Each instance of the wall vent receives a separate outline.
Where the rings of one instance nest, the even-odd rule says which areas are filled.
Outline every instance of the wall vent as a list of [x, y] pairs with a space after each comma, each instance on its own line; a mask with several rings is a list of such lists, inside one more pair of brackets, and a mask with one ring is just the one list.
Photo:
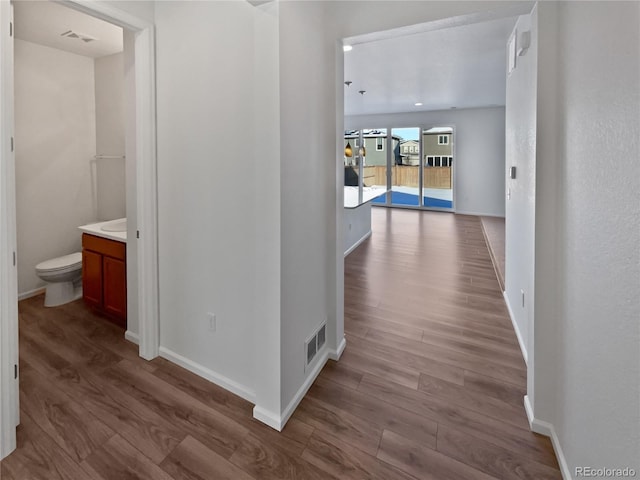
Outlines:
[[306, 343], [306, 365], [309, 365], [317, 353], [317, 349], [316, 336], [314, 336], [310, 341]]
[[74, 39], [79, 39], [86, 43], [87, 43], [98, 40], [97, 38], [89, 35], [73, 31], [74, 30], [69, 30], [67, 31], [62, 33], [61, 36]]
[[317, 354], [322, 348], [326, 342], [326, 323], [323, 323], [312, 335], [312, 336], [305, 341], [305, 372], [307, 367], [312, 363]]
[[326, 324], [323, 324], [319, 330], [318, 329], [317, 338], [317, 349], [319, 350], [324, 346], [326, 339]]

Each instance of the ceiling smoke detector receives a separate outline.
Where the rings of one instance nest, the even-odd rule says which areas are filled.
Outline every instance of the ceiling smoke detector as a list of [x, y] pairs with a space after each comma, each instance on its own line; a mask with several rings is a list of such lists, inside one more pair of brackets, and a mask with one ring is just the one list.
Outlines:
[[69, 30], [61, 34], [61, 36], [69, 38], [82, 40], [83, 42], [87, 43], [98, 40], [97, 38], [89, 35], [73, 31], [74, 30]]

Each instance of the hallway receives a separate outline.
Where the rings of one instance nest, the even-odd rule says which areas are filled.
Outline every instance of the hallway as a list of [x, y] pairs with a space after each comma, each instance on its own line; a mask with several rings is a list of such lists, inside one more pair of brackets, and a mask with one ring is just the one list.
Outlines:
[[54, 308], [42, 308], [42, 296], [20, 302], [21, 425], [18, 429], [18, 449], [1, 463], [2, 480], [38, 479], [119, 480], [123, 478], [156, 480], [185, 479], [281, 480], [376, 479], [561, 479], [549, 439], [530, 433], [521, 400], [525, 392], [525, 367], [498, 287], [478, 218], [444, 213], [373, 208], [373, 236], [345, 260], [345, 327], [348, 345], [340, 362], [329, 361], [281, 434], [252, 418], [252, 404], [161, 358], [148, 363], [137, 356], [137, 347], [123, 339], [120, 329], [87, 311], [81, 301]]
[[[530, 432], [523, 406], [523, 397], [526, 392], [526, 370], [489, 255], [479, 217], [395, 209], [374, 208], [372, 212], [372, 237], [345, 260], [345, 325], [347, 348], [340, 362], [327, 367], [308, 396], [329, 401], [338, 413], [345, 411], [369, 420], [381, 439], [376, 454], [378, 458], [418, 478], [487, 478], [485, 474], [498, 478], [561, 478], [549, 439]], [[376, 436], [370, 433], [367, 438], [375, 446]]]

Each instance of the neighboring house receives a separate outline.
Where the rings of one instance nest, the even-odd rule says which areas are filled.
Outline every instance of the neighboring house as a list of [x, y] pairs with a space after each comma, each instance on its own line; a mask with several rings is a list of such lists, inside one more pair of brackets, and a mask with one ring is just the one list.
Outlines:
[[[366, 154], [364, 162], [364, 166], [386, 166], [387, 134], [385, 130], [364, 129], [362, 135]], [[353, 152], [353, 157], [344, 157], [345, 165], [349, 165], [353, 166], [357, 165], [357, 157], [360, 146], [360, 132], [356, 130], [346, 131], [344, 138], [345, 149], [348, 142], [351, 147]], [[394, 151], [400, 140], [399, 136], [393, 136], [393, 148]]]
[[420, 153], [420, 146], [418, 141], [414, 140], [406, 140], [400, 142], [400, 163], [398, 164], [404, 165], [408, 165], [415, 166], [419, 165]]
[[451, 131], [425, 131], [423, 134], [423, 157], [425, 166], [451, 166], [453, 161], [453, 135]]

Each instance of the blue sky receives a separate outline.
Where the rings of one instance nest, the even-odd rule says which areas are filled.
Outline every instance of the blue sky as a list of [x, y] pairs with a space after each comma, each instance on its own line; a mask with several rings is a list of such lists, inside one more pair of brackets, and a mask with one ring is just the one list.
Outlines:
[[391, 133], [400, 137], [405, 140], [419, 140], [420, 130], [419, 128], [394, 128]]

